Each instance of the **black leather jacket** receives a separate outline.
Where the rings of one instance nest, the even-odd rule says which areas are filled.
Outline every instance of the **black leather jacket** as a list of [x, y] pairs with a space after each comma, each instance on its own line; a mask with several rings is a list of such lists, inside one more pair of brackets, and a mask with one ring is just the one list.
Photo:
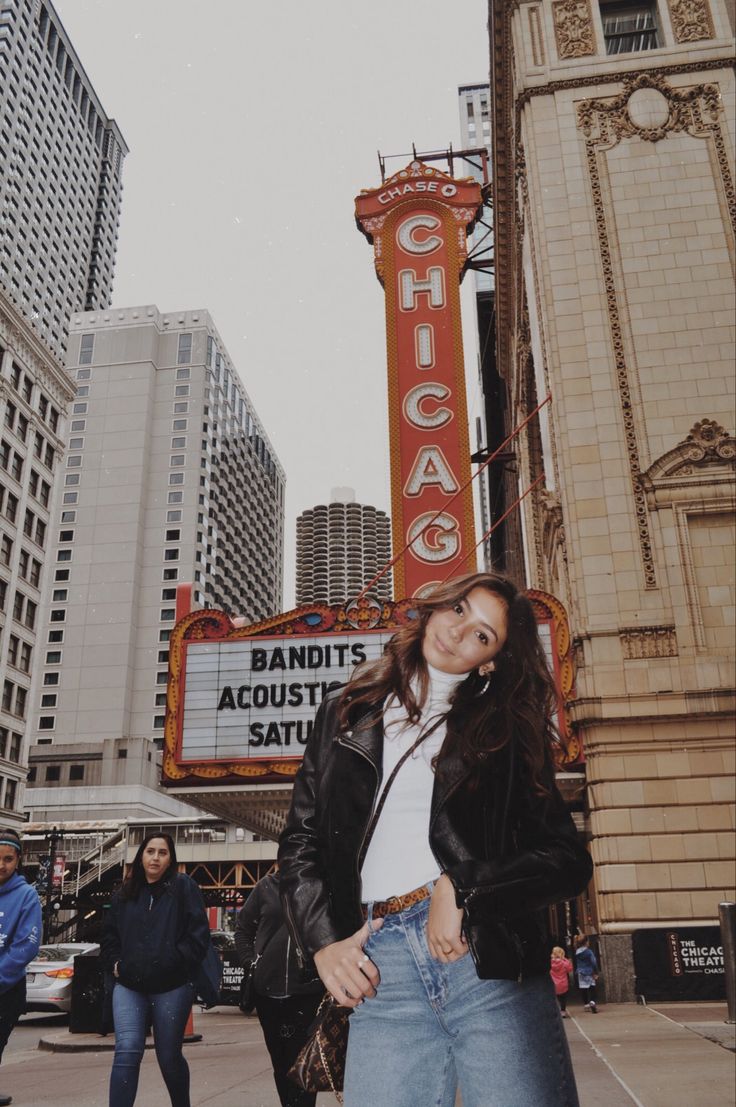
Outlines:
[[325, 991], [320, 979], [304, 981], [293, 947], [293, 941], [285, 926], [279, 895], [279, 874], [269, 874], [256, 885], [238, 915], [234, 937], [238, 960], [248, 971], [255, 960], [254, 989], [260, 995], [279, 997]]
[[[517, 979], [549, 972], [549, 942], [544, 907], [578, 895], [590, 880], [593, 866], [555, 784], [551, 764], [545, 773], [549, 796], [537, 796], [525, 783], [519, 758], [510, 747], [488, 757], [479, 772], [470, 769], [457, 757], [446, 757], [437, 766], [432, 799], [429, 838], [439, 869], [447, 874], [455, 888], [457, 905], [464, 910], [464, 931], [480, 978]], [[329, 943], [348, 937], [363, 925], [358, 859], [382, 776], [383, 729], [374, 709], [365, 712], [350, 731], [340, 732], [337, 721], [339, 690], [328, 695], [321, 705], [295, 782], [291, 807], [280, 841], [279, 856], [281, 898], [290, 928], [304, 962]]]

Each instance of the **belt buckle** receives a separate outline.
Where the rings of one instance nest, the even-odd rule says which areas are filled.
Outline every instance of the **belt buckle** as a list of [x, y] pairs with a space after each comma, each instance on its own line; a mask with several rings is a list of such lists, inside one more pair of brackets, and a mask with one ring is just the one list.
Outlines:
[[[386, 905], [387, 914], [400, 913], [403, 909], [401, 901], [403, 897], [393, 895], [385, 901]], [[395, 902], [397, 906], [394, 908], [391, 907], [392, 902]]]

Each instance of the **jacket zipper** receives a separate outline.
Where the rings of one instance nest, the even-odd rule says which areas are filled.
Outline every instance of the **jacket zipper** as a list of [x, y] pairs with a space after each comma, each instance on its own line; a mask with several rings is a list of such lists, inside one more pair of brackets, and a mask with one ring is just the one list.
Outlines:
[[[374, 810], [380, 784], [380, 779], [377, 766], [365, 752], [357, 746], [338, 735], [337, 740], [339, 744], [355, 752], [370, 764], [374, 771], [376, 779], [376, 783], [373, 795], [373, 800], [371, 812]], [[361, 869], [363, 857], [363, 849], [371, 819], [370, 817], [364, 828], [359, 850], [356, 856], [355, 874], [356, 880], [356, 886], [359, 890], [362, 889]], [[359, 892], [359, 904], [360, 902], [360, 890]]]
[[[306, 962], [306, 956], [295, 936], [294, 941], [294, 946], [297, 959], [300, 968], [303, 972]], [[295, 926], [290, 904], [287, 898], [284, 903], [289, 924], [288, 928], [289, 932], [289, 936], [297, 934]]]
[[285, 978], [284, 995], [290, 995], [289, 982], [289, 958], [291, 943], [291, 935], [287, 932], [287, 941], [285, 967]]

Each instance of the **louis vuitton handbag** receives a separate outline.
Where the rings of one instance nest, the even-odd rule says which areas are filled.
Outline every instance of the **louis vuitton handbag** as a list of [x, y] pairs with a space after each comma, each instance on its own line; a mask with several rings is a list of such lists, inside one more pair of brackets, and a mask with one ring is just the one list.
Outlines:
[[308, 1092], [332, 1091], [341, 1103], [348, 1038], [350, 1009], [339, 1005], [327, 991], [321, 1002], [307, 1040], [288, 1073], [288, 1078]]

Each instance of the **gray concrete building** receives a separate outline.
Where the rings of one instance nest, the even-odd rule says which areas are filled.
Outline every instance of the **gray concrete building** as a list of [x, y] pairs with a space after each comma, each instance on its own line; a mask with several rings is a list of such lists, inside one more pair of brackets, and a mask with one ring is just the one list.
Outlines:
[[27, 763], [28, 727], [32, 713], [31, 674], [43, 645], [39, 645], [41, 591], [44, 580], [47, 552], [53, 541], [52, 524], [56, 511], [58, 476], [63, 454], [67, 405], [74, 392], [63, 369], [33, 332], [27, 322], [0, 292], [0, 821], [8, 825], [21, 823]]
[[[44, 596], [44, 655], [32, 695], [34, 779], [26, 797], [33, 818], [62, 818], [70, 806], [89, 805], [79, 788], [99, 789], [105, 783], [89, 752], [112, 740], [117, 744], [115, 756], [128, 760], [129, 742], [145, 739], [148, 750], [131, 755], [125, 779], [131, 817], [146, 818], [155, 810], [172, 815], [172, 803], [152, 786], [149, 765], [156, 769], [164, 726], [169, 636], [176, 617], [177, 585], [191, 583], [193, 605], [221, 608], [254, 623], [281, 610], [285, 474], [207, 310], [163, 314], [149, 305], [73, 316], [67, 370], [76, 385], [59, 510], [53, 521], [54, 568]], [[101, 810], [106, 811], [112, 796], [97, 792]]]
[[0, 162], [0, 285], [37, 334], [62, 361], [65, 352], [69, 319], [74, 311], [106, 307], [110, 302], [121, 199], [122, 164], [128, 149], [117, 125], [107, 116], [50, 0], [0, 0], [0, 137], [4, 154]]
[[[297, 520], [297, 558], [296, 603], [300, 605], [314, 602], [336, 604], [354, 599], [391, 558], [390, 518], [386, 513], [371, 506], [356, 503], [353, 488], [334, 488], [329, 505], [318, 505], [301, 513]], [[371, 594], [382, 601], [391, 599], [391, 574], [390, 570], [371, 590]]]

